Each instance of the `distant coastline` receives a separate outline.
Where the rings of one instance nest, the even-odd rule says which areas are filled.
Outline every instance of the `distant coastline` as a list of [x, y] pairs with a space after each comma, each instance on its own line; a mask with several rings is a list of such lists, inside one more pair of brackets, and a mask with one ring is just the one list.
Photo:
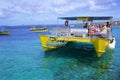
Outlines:
[[120, 21], [114, 21], [113, 20], [112, 25], [120, 25]]
[[[40, 26], [44, 26], [42, 24], [38, 24], [34, 25], [16, 25], [12, 26], [6, 25], [0, 25], [0, 28], [7, 27], [17, 27], [15, 26], [20, 27], [28, 27], [35, 26], [39, 27]], [[120, 26], [120, 21], [112, 21], [111, 25], [113, 25]], [[45, 26], [54, 26], [59, 25], [63, 26], [63, 24], [46, 24]], [[101, 24], [105, 23], [104, 22], [100, 22], [100, 23]], [[99, 24], [99, 23], [95, 23], [95, 24]], [[82, 25], [81, 23], [80, 25]], [[73, 23], [73, 25], [74, 25], [74, 24]]]

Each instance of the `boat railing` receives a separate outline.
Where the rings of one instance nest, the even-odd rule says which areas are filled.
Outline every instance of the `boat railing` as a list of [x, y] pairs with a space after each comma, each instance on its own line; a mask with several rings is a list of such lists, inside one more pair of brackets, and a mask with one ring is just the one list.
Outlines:
[[57, 37], [55, 36], [65, 37], [70, 36], [70, 29], [68, 28], [55, 28], [51, 31], [51, 35]]
[[80, 28], [71, 28], [70, 32], [71, 34], [72, 35], [76, 37], [88, 37], [88, 29]]
[[56, 28], [51, 32], [52, 34], [52, 36], [56, 36], [65, 37], [88, 37], [88, 29], [78, 28]]
[[59, 37], [57, 36], [65, 38], [63, 37], [76, 37], [89, 38], [87, 37], [92, 38], [103, 38], [107, 39], [111, 38], [112, 34], [113, 33], [106, 34], [99, 32], [94, 32], [94, 33], [92, 36], [88, 29], [82, 28], [54, 28], [56, 29], [52, 30], [51, 34], [52, 33], [51, 35], [55, 37]]

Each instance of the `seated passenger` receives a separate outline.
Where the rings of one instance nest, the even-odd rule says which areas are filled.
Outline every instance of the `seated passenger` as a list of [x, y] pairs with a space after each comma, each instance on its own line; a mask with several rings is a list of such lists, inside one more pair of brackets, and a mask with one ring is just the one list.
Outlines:
[[107, 32], [107, 28], [105, 24], [104, 23], [102, 30], [102, 32], [106, 34]]
[[100, 24], [98, 24], [95, 30], [95, 32], [97, 32], [101, 31]]
[[100, 37], [104, 37], [105, 38], [107, 34], [107, 28], [105, 24], [101, 27], [103, 28], [98, 32], [96, 32], [96, 36]]

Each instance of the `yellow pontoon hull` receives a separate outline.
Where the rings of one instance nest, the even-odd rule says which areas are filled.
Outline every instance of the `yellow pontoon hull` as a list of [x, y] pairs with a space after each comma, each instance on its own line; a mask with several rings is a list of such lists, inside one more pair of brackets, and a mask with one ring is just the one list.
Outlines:
[[55, 49], [59, 47], [60, 46], [47, 46], [46, 44], [48, 41], [49, 37], [47, 36], [40, 36], [40, 38], [42, 46], [45, 51]]
[[70, 42], [74, 42], [87, 43], [92, 43], [96, 51], [98, 57], [99, 57], [105, 52], [107, 47], [108, 47], [109, 43], [109, 40], [102, 38], [92, 38], [86, 37], [88, 38], [74, 37], [63, 37], [65, 38], [61, 37], [52, 37], [56, 39], [48, 39], [51, 37], [49, 36], [45, 36], [41, 35], [40, 38], [41, 43], [44, 50], [48, 50], [55, 49], [60, 47], [62, 46], [48, 46], [46, 45], [49, 40], [51, 42], [56, 41], [64, 41], [64, 40], [68, 42], [69, 43]]

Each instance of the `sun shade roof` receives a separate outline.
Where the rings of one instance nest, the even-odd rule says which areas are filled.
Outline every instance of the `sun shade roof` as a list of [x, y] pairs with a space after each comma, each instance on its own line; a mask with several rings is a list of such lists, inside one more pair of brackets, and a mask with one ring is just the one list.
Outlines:
[[86, 16], [84, 17], [58, 17], [58, 19], [62, 19], [71, 20], [76, 20], [87, 21], [100, 20], [110, 20], [114, 17], [110, 16]]

